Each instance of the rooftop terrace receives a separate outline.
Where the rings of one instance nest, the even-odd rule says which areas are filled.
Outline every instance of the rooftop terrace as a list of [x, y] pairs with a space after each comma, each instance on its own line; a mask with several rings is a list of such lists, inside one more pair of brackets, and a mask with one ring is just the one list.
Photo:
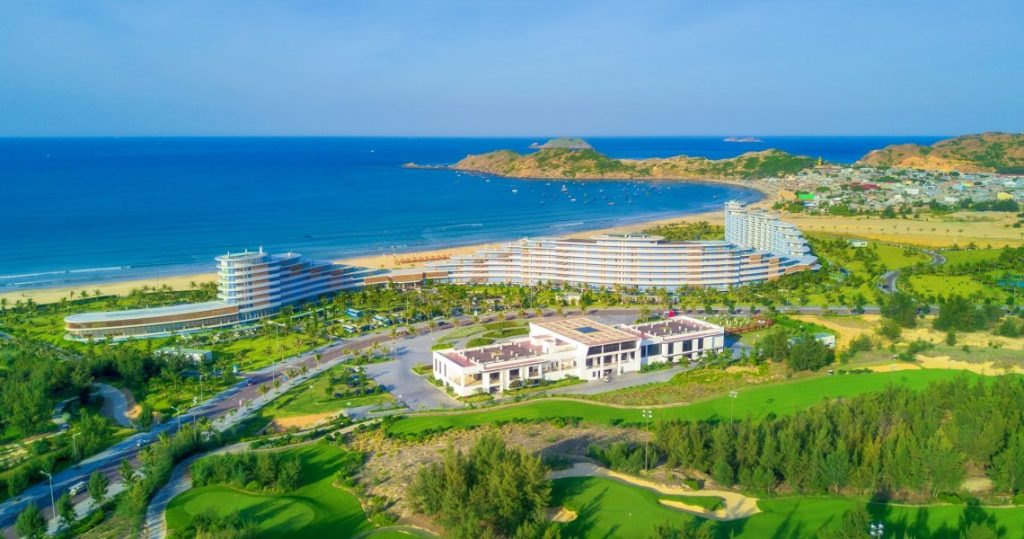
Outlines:
[[555, 320], [543, 320], [532, 322], [532, 324], [571, 341], [577, 342], [589, 346], [594, 346], [631, 340], [635, 340], [636, 336], [625, 331], [605, 325], [585, 317], [575, 317]]

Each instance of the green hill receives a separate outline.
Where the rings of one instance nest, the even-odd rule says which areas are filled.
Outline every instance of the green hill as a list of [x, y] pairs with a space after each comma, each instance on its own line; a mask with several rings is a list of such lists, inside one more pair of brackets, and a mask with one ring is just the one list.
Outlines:
[[867, 153], [857, 164], [886, 167], [909, 168], [926, 170], [972, 172], [995, 172], [1024, 174], [1024, 134], [991, 132], [979, 134], [967, 135], [942, 140], [930, 146], [911, 144], [893, 145]]

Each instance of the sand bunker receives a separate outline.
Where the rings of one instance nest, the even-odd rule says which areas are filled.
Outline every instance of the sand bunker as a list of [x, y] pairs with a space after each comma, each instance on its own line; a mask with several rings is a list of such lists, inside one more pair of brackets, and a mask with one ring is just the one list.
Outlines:
[[553, 522], [562, 523], [570, 522], [576, 519], [578, 515], [577, 512], [571, 510], [564, 507], [557, 507], [548, 509], [548, 520]]

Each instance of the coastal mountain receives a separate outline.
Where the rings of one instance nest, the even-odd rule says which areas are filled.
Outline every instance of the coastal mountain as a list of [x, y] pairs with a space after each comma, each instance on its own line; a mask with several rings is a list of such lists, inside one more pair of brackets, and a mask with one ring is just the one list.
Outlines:
[[653, 179], [712, 179], [735, 180], [769, 177], [795, 172], [814, 166], [813, 158], [793, 155], [779, 150], [749, 152], [733, 158], [714, 160], [701, 157], [677, 156], [666, 158], [634, 159], [614, 159], [600, 153], [589, 147], [578, 149], [544, 146], [534, 153], [521, 154], [507, 149], [476, 155], [469, 155], [451, 167], [458, 170], [481, 172], [508, 177], [525, 178]]
[[1024, 173], [1024, 134], [990, 132], [986, 133], [960, 136], [939, 141], [930, 146], [911, 144], [892, 145], [869, 153], [857, 162], [858, 164], [880, 167], [910, 168], [939, 171]]

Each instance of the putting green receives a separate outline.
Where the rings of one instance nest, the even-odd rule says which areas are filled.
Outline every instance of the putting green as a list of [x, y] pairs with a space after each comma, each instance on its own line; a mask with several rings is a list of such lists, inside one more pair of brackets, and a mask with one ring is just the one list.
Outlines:
[[[920, 389], [935, 381], [963, 376], [975, 378], [979, 375], [957, 370], [923, 369], [880, 373], [844, 374], [815, 376], [776, 384], [759, 385], [739, 390], [735, 399], [725, 396], [713, 397], [687, 405], [653, 408], [654, 421], [678, 418], [692, 420], [751, 416], [757, 418], [769, 413], [784, 414], [807, 408], [827, 398], [848, 397], [881, 390], [893, 385]], [[550, 398], [485, 410], [440, 414], [415, 414], [399, 420], [389, 427], [389, 432], [396, 434], [412, 434], [431, 429], [466, 427], [501, 421], [546, 419], [578, 417], [585, 421], [609, 424], [620, 422], [641, 423], [643, 407], [622, 408], [580, 401]]]
[[366, 518], [356, 497], [341, 489], [332, 486], [334, 475], [341, 462], [342, 451], [334, 445], [315, 444], [287, 452], [299, 455], [302, 460], [303, 482], [301, 487], [289, 493], [275, 495], [251, 493], [222, 486], [208, 486], [192, 489], [173, 499], [168, 506], [165, 517], [169, 531], [185, 529], [197, 514], [211, 509], [222, 515], [238, 512], [244, 520], [254, 522], [259, 526], [260, 537], [275, 538], [302, 537], [351, 537], [371, 531], [373, 527]]

